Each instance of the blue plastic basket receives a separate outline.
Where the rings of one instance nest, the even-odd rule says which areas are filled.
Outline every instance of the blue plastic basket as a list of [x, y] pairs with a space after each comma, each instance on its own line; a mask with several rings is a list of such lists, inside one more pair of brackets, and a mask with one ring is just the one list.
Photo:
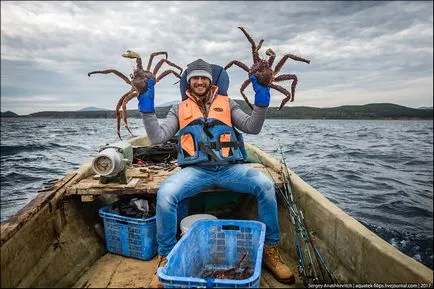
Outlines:
[[[262, 258], [265, 235], [265, 224], [257, 221], [231, 220], [200, 220], [195, 222], [187, 232], [175, 246], [167, 257], [167, 262], [165, 266], [158, 268], [157, 273], [160, 281], [168, 288], [204, 287], [208, 288], [231, 287], [258, 288], [260, 284]], [[253, 269], [254, 273], [249, 278], [238, 280], [229, 279], [199, 278], [204, 269], [222, 269], [226, 270], [234, 267], [247, 251], [247, 254], [241, 266], [248, 266]]]
[[109, 252], [120, 255], [145, 260], [151, 260], [157, 253], [158, 245], [156, 239], [156, 216], [146, 219], [134, 218], [123, 216], [108, 212], [108, 209], [113, 205], [109, 205], [100, 209], [98, 214], [103, 218], [105, 235], [106, 247]]

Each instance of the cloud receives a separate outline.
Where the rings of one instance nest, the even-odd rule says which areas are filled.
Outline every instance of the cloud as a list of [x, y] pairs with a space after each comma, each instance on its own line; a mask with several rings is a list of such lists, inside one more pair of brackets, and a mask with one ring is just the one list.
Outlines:
[[[299, 79], [295, 101], [289, 105], [330, 106], [343, 104], [364, 104], [374, 100], [419, 106], [432, 106], [433, 42], [433, 2], [427, 1], [348, 1], [315, 2], [259, 1], [220, 1], [216, 2], [194, 1], [101, 2], [3, 1], [1, 7], [1, 88], [2, 110], [13, 110], [18, 113], [35, 112], [40, 109], [37, 98], [31, 104], [13, 102], [13, 97], [53, 96], [51, 111], [61, 104], [76, 109], [91, 105], [112, 109], [119, 98], [129, 87], [121, 79], [113, 75], [94, 75], [89, 78], [86, 73], [93, 70], [116, 69], [128, 76], [133, 70], [134, 62], [120, 56], [127, 48], [140, 52], [146, 64], [150, 54], [155, 51], [167, 51], [171, 61], [183, 67], [198, 57], [223, 66], [232, 60], [238, 60], [252, 66], [251, 45], [237, 27], [244, 26], [255, 41], [264, 40], [261, 56], [265, 57], [265, 49], [272, 48], [277, 54], [276, 62], [288, 52], [312, 60], [309, 65], [288, 59], [280, 72], [296, 74]], [[177, 80], [169, 75], [157, 87], [156, 104], [179, 99], [179, 88], [171, 84]], [[232, 68], [227, 71], [231, 77], [230, 96], [241, 99], [239, 88], [248, 74], [239, 68]], [[416, 102], [408, 103], [402, 91], [417, 91]], [[134, 100], [128, 105], [132, 109], [138, 103]], [[246, 92], [253, 96], [250, 85]], [[358, 96], [348, 97], [350, 92]]]

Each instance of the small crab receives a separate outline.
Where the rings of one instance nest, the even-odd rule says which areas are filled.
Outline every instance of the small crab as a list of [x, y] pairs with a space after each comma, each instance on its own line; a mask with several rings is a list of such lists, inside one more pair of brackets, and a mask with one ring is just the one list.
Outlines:
[[[263, 38], [257, 46], [254, 41], [243, 27], [238, 27], [245, 35], [252, 46], [253, 64], [250, 68], [245, 64], [237, 60], [234, 60], [228, 63], [225, 67], [225, 71], [234, 64], [248, 72], [249, 78], [241, 85], [240, 92], [243, 97], [252, 110], [254, 108], [247, 98], [244, 93], [245, 88], [249, 85], [251, 76], [256, 74], [258, 81], [261, 85], [270, 87], [282, 93], [286, 96], [282, 101], [278, 110], [279, 110], [289, 101], [293, 102], [295, 93], [295, 88], [298, 81], [297, 76], [293, 74], [288, 74], [278, 75], [279, 72], [288, 58], [298, 61], [309, 63], [311, 61], [292, 54], [287, 54], [282, 57], [273, 70], [272, 65], [275, 59], [276, 55], [271, 49], [267, 49], [266, 54], [270, 57], [267, 59], [261, 59], [258, 52], [263, 44]], [[274, 84], [274, 82], [279, 82], [286, 80], [293, 80], [291, 87], [291, 92], [290, 92], [281, 86]]]
[[[125, 125], [124, 125], [128, 132], [133, 136], [128, 126], [126, 104], [135, 97], [137, 97], [148, 89], [147, 84], [148, 80], [152, 78], [157, 83], [163, 78], [171, 73], [180, 79], [181, 79], [182, 68], [168, 60], [167, 59], [168, 55], [167, 52], [153, 52], [150, 56], [146, 70], [143, 69], [141, 57], [138, 53], [128, 50], [122, 56], [127, 58], [136, 59], [136, 68], [132, 74], [130, 74], [130, 79], [122, 73], [115, 69], [111, 69], [100, 71], [93, 71], [88, 73], [88, 76], [99, 73], [104, 74], [113, 73], [123, 79], [127, 84], [131, 85], [131, 89], [120, 98], [116, 107], [117, 129], [118, 137], [122, 140], [120, 133], [120, 120], [123, 119]], [[179, 73], [171, 69], [165, 70], [157, 77], [157, 74], [159, 70], [164, 63], [165, 63], [180, 70]], [[165, 58], [162, 59], [157, 63], [152, 72], [150, 71], [153, 59], [156, 55], [165, 55]]]

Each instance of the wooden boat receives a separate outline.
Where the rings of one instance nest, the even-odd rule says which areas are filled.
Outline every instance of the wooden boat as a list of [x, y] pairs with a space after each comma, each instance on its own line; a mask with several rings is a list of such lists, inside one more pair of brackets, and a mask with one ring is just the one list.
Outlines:
[[[143, 287], [147, 285], [155, 271], [156, 257], [148, 261], [129, 258], [107, 252], [101, 227], [102, 220], [98, 213], [98, 209], [110, 203], [122, 194], [138, 194], [155, 195], [161, 182], [179, 168], [172, 170], [161, 169], [154, 171], [152, 178], [143, 168], [131, 166], [126, 173], [132, 179], [126, 184], [109, 183], [101, 184], [93, 171], [90, 159], [77, 170], [54, 182], [52, 187], [39, 193], [32, 201], [15, 215], [1, 225], [1, 287]], [[399, 251], [333, 204], [293, 172], [288, 170], [289, 177], [293, 193], [298, 197], [305, 218], [309, 221], [310, 229], [315, 231], [316, 245], [332, 271], [340, 283], [405, 283], [432, 284], [434, 271]], [[285, 169], [281, 162], [252, 145], [246, 144], [250, 165], [272, 176], [279, 188], [283, 184], [281, 172]], [[281, 231], [281, 239], [280, 250], [284, 259], [294, 272], [297, 272], [296, 251], [291, 222], [281, 202], [279, 200], [279, 223]], [[240, 202], [232, 202], [213, 210], [205, 208], [205, 212], [211, 212], [221, 218], [256, 219], [256, 200], [248, 196], [242, 196]], [[267, 270], [263, 268], [261, 278], [261, 287], [302, 287], [303, 283], [297, 273], [296, 284], [289, 286], [277, 282]], [[147, 137], [138, 137], [127, 141], [135, 150], [151, 146]], [[200, 194], [197, 198], [221, 192], [222, 188], [210, 188]]]

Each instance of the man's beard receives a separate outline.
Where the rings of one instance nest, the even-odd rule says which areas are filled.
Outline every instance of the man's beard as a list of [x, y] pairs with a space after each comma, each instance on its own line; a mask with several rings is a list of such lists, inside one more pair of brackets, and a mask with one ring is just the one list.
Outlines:
[[202, 99], [206, 98], [210, 91], [211, 87], [211, 85], [207, 86], [209, 87], [206, 87], [205, 91], [203, 93], [199, 93], [195, 90], [197, 89], [191, 88], [191, 89], [196, 96]]

